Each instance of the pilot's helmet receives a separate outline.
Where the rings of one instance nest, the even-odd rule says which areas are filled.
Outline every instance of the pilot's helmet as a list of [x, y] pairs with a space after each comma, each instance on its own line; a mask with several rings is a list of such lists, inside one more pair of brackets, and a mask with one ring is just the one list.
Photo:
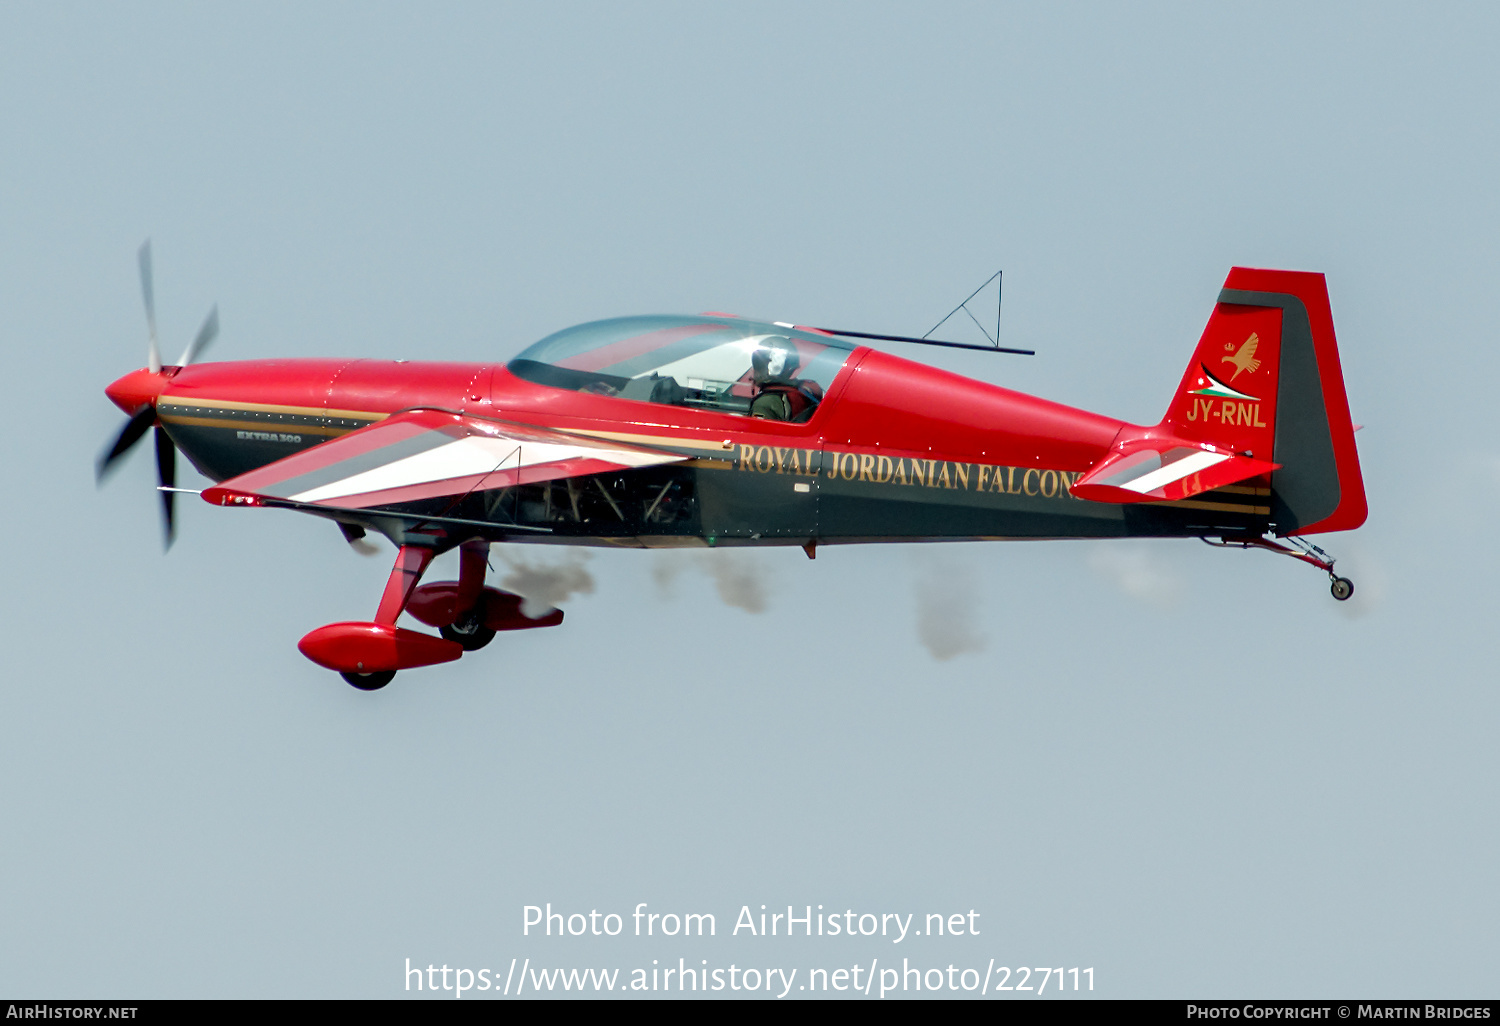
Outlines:
[[752, 363], [753, 375], [756, 380], [765, 380], [789, 377], [797, 368], [799, 361], [795, 347], [788, 336], [766, 336], [752, 354]]

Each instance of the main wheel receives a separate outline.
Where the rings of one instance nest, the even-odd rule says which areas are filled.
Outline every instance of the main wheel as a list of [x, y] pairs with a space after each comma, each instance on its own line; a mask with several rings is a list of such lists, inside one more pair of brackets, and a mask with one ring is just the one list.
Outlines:
[[349, 672], [341, 671], [340, 674], [347, 683], [356, 688], [363, 691], [374, 691], [382, 688], [391, 682], [396, 674], [394, 670], [365, 673]]
[[1336, 600], [1345, 601], [1349, 599], [1354, 593], [1354, 585], [1352, 581], [1347, 578], [1339, 577], [1334, 577], [1331, 583], [1331, 594]]
[[451, 624], [439, 628], [442, 638], [459, 643], [465, 651], [475, 651], [484, 647], [494, 638], [496, 632], [483, 624], [476, 612], [472, 612], [465, 617]]

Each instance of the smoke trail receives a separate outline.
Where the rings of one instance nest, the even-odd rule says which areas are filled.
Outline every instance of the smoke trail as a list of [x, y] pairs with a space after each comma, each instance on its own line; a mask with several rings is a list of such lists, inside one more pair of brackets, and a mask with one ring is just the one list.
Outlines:
[[659, 597], [663, 599], [669, 599], [675, 597], [675, 587], [677, 579], [688, 566], [686, 554], [675, 550], [658, 551], [652, 554], [651, 575]]
[[1183, 589], [1181, 579], [1164, 566], [1144, 546], [1105, 542], [1093, 549], [1088, 558], [1088, 564], [1093, 571], [1110, 581], [1127, 595], [1161, 608], [1169, 608], [1175, 604]]
[[674, 598], [677, 581], [685, 571], [699, 570], [712, 581], [721, 600], [728, 605], [756, 614], [764, 612], [769, 606], [769, 592], [767, 571], [758, 555], [743, 551], [715, 549], [686, 552], [681, 550], [663, 551], [654, 554], [651, 569], [651, 576], [662, 599]]
[[922, 552], [914, 557], [917, 564], [915, 591], [917, 610], [917, 632], [919, 639], [936, 660], [945, 661], [964, 653], [981, 651], [985, 647], [986, 639], [977, 623], [977, 585], [972, 569], [949, 556]]
[[560, 562], [548, 563], [534, 557], [501, 550], [499, 555], [510, 571], [500, 582], [501, 587], [522, 597], [521, 614], [534, 619], [544, 615], [575, 594], [593, 594], [596, 581], [583, 565], [589, 557], [587, 553], [577, 550], [569, 550]]
[[764, 568], [757, 558], [748, 554], [723, 551], [698, 553], [698, 566], [712, 577], [720, 597], [727, 604], [757, 615], [769, 608]]

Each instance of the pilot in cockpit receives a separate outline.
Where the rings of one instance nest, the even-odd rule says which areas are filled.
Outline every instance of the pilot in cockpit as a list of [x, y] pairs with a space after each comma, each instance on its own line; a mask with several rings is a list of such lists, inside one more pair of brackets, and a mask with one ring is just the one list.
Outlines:
[[775, 335], [764, 338], [751, 355], [751, 374], [753, 394], [749, 412], [753, 417], [801, 423], [809, 418], [823, 397], [822, 387], [815, 381], [795, 378], [794, 374], [800, 363], [800, 358], [790, 338]]

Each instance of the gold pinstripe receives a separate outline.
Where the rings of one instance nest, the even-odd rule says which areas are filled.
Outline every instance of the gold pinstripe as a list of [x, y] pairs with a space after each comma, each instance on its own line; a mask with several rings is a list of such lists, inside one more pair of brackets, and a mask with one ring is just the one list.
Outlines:
[[376, 421], [385, 419], [389, 414], [364, 411], [274, 405], [214, 399], [195, 399], [176, 396], [170, 396], [158, 400], [158, 409], [164, 406], [183, 406], [219, 410], [240, 410], [254, 412], [279, 413], [300, 416]]
[[201, 417], [190, 417], [162, 414], [159, 419], [169, 424], [241, 430], [251, 428], [262, 431], [273, 428], [289, 434], [302, 434], [325, 435], [330, 437], [341, 436], [355, 429], [317, 425], [279, 424], [258, 420], [236, 420]]
[[554, 430], [571, 434], [594, 437], [651, 446], [671, 446], [721, 454], [727, 451], [720, 443], [706, 443], [697, 438], [680, 437], [667, 435], [649, 435], [632, 433], [566, 428], [550, 428]]
[[1181, 508], [1202, 509], [1223, 512], [1251, 513], [1258, 515], [1269, 515], [1269, 506], [1253, 506], [1230, 503], [1220, 503], [1191, 500], [1154, 500], [1147, 504]]

